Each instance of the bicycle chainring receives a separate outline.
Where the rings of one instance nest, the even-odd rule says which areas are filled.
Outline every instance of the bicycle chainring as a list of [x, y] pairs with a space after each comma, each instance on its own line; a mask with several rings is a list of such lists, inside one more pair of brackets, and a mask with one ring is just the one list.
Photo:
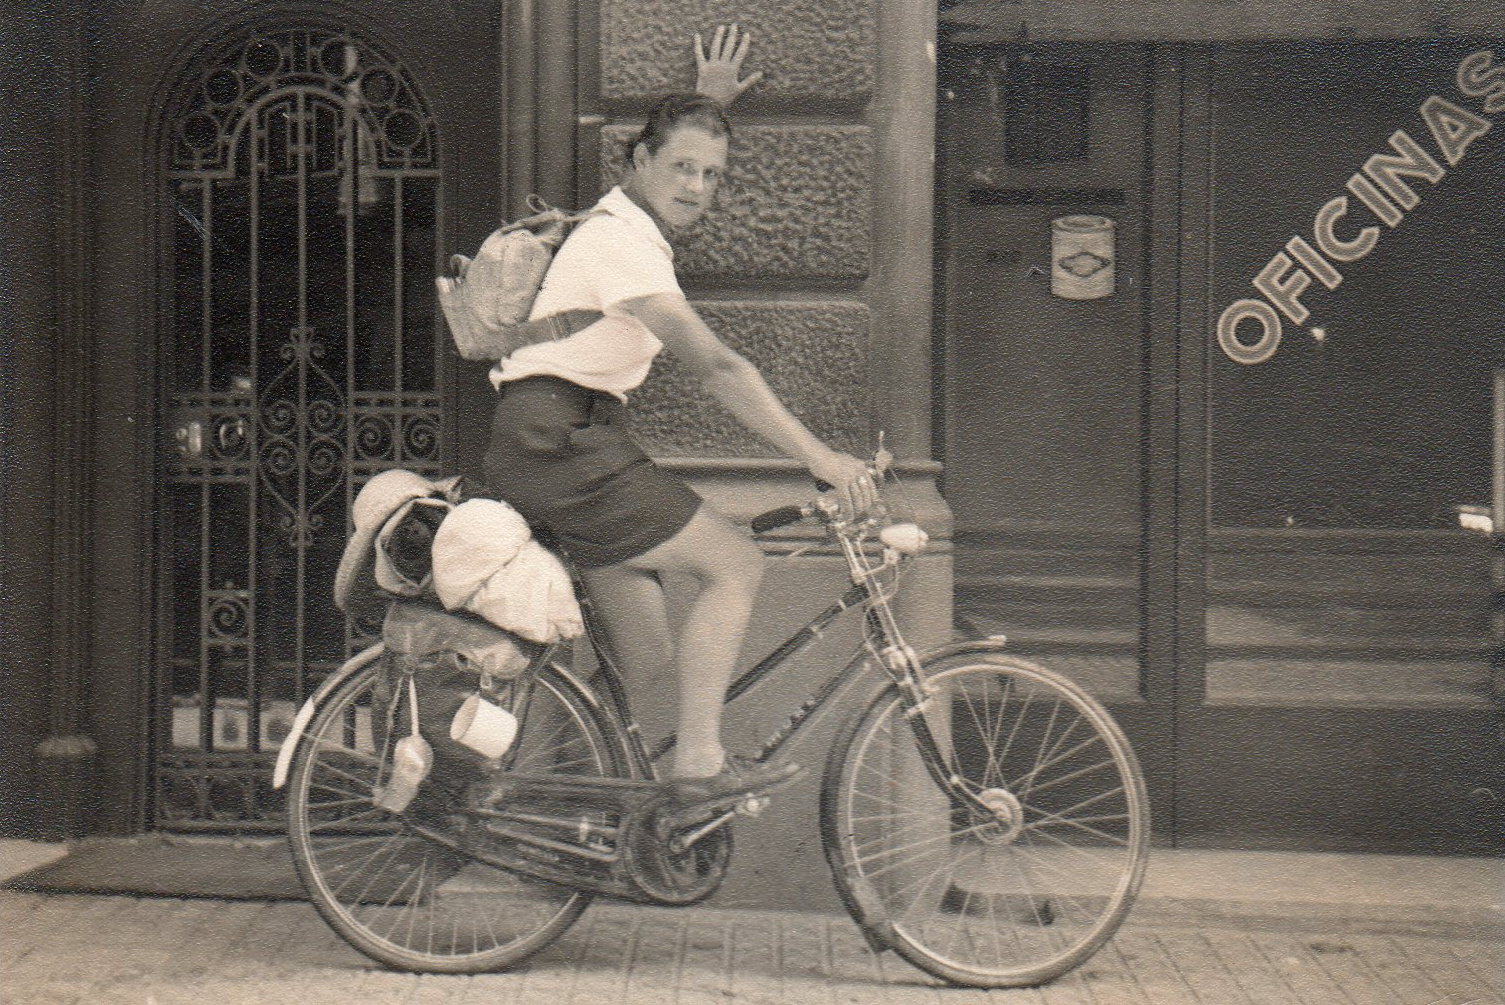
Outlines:
[[622, 835], [622, 853], [629, 877], [642, 891], [643, 899], [667, 906], [684, 906], [696, 903], [710, 896], [722, 882], [731, 858], [732, 841], [729, 823], [716, 828], [683, 852], [674, 852], [670, 847], [671, 834], [666, 837], [659, 836], [658, 818], [672, 808], [666, 799], [652, 803], [629, 816]]

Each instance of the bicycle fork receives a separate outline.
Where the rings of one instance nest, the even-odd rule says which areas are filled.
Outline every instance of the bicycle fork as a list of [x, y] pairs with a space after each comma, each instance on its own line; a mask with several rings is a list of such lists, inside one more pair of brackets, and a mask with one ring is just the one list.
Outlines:
[[934, 702], [935, 694], [925, 681], [918, 654], [904, 641], [886, 603], [873, 612], [880, 626], [880, 637], [891, 641], [876, 654], [904, 699], [904, 716], [912, 732], [926, 770], [937, 787], [951, 799], [953, 805], [992, 818], [999, 816], [1001, 808], [997, 799], [993, 799], [963, 776], [954, 764], [949, 763], [926, 717], [927, 708]]

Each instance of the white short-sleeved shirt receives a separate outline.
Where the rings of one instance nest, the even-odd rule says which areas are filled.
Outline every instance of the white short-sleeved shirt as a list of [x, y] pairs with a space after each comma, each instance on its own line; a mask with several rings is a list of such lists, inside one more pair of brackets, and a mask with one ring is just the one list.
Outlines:
[[605, 315], [601, 320], [566, 338], [524, 346], [499, 362], [489, 374], [493, 385], [530, 376], [546, 375], [564, 378], [585, 387], [610, 393], [622, 399], [645, 380], [654, 358], [663, 345], [644, 324], [616, 307], [628, 299], [664, 293], [682, 293], [673, 269], [673, 251], [652, 218], [617, 187], [602, 197], [594, 209], [605, 211], [578, 224], [553, 259], [530, 315], [530, 321], [568, 310], [598, 310]]

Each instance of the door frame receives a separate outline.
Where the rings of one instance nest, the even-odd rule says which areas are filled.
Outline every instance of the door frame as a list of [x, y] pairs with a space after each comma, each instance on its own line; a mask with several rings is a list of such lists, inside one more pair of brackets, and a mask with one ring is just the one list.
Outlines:
[[1153, 716], [1147, 732], [1155, 747], [1144, 756], [1163, 790], [1154, 804], [1157, 840], [1175, 844], [1179, 834], [1183, 783], [1180, 731], [1182, 716], [1205, 696], [1207, 493], [1206, 321], [1209, 293], [1204, 277], [1210, 247], [1203, 221], [1210, 205], [1210, 110], [1206, 80], [1207, 54], [1172, 44], [1156, 44], [1150, 49], [1150, 117], [1147, 308], [1144, 338], [1143, 517], [1141, 603], [1141, 636], [1144, 698]]
[[[88, 536], [87, 661], [74, 671], [81, 677], [85, 729], [98, 744], [97, 772], [89, 793], [91, 830], [106, 833], [136, 833], [151, 825], [153, 768], [157, 758], [153, 725], [157, 679], [157, 524], [155, 483], [161, 404], [160, 344], [165, 335], [159, 286], [168, 230], [164, 223], [162, 157], [169, 100], [204, 48], [244, 26], [343, 25], [397, 55], [440, 124], [440, 227], [447, 244], [482, 237], [499, 215], [504, 171], [496, 162], [509, 134], [500, 114], [507, 87], [485, 91], [495, 103], [456, 98], [470, 91], [440, 74], [448, 43], [463, 36], [475, 43], [476, 27], [488, 25], [484, 3], [465, 0], [425, 7], [395, 3], [382, 12], [375, 4], [245, 3], [211, 14], [183, 0], [155, 0], [129, 15], [100, 15], [94, 37], [111, 41], [95, 54], [99, 66], [89, 172], [97, 184], [89, 212], [96, 225], [90, 265], [96, 310], [94, 324], [70, 334], [76, 350], [90, 358]], [[455, 361], [441, 361], [448, 466], [468, 448], [455, 436], [468, 403], [456, 395]], [[505, 49], [491, 32], [487, 52], [498, 63], [522, 45], [514, 38]]]

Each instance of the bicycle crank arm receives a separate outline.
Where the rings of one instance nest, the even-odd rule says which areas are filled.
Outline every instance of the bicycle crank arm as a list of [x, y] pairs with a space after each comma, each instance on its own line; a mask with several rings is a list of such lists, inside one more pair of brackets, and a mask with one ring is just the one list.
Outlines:
[[[791, 777], [774, 785], [758, 789], [755, 793], [738, 792], [672, 809], [664, 808], [655, 825], [655, 832], [664, 837], [689, 827], [699, 827], [693, 839], [683, 839], [684, 847], [689, 846], [736, 813], [751, 816], [758, 816], [766, 806], [771, 793], [796, 780], [798, 776]], [[707, 817], [720, 816], [706, 828]]]
[[722, 826], [736, 814], [736, 809], [723, 811], [698, 827], [685, 833], [673, 834], [671, 829], [671, 835], [668, 840], [668, 850], [674, 854], [682, 854], [687, 851], [702, 839]]

